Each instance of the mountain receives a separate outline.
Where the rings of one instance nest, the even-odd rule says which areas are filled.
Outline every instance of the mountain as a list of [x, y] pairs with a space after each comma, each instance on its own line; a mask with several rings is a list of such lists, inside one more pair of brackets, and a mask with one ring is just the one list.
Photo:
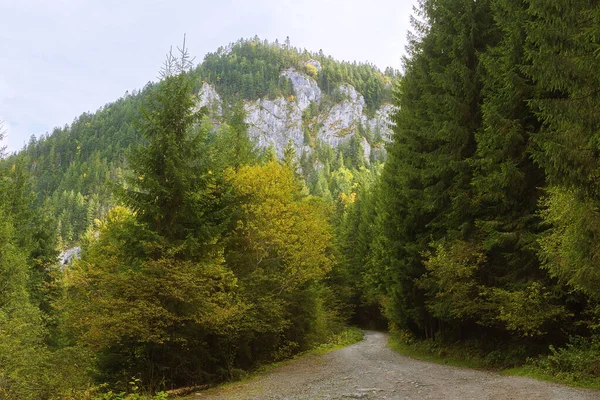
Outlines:
[[[384, 73], [371, 64], [339, 62], [321, 52], [313, 53], [291, 47], [289, 43], [279, 44], [253, 38], [236, 42], [206, 55], [200, 64], [190, 72], [195, 77], [199, 108], [206, 106], [216, 136], [222, 124], [230, 123], [233, 109], [239, 104], [243, 106], [248, 135], [254, 140], [259, 150], [273, 149], [281, 159], [287, 146], [291, 144], [300, 162], [302, 172], [311, 190], [318, 186], [319, 170], [341, 159], [351, 168], [384, 161], [383, 144], [389, 137], [388, 117], [393, 83], [400, 74], [389, 67]], [[92, 220], [105, 213], [112, 204], [112, 184], [120, 184], [127, 170], [127, 151], [143, 139], [136, 125], [147, 94], [157, 86], [149, 82], [141, 91], [133, 91], [91, 113], [84, 113], [71, 123], [37, 139], [33, 135], [25, 149], [4, 161], [31, 172], [37, 207], [43, 207], [56, 221], [56, 227], [65, 244], [76, 242]]]
[[[367, 163], [374, 159], [383, 159], [382, 142], [390, 137], [389, 120], [388, 116], [392, 108], [390, 104], [384, 104], [370, 113], [363, 96], [351, 84], [341, 84], [335, 88], [331, 95], [326, 94], [319, 86], [316, 80], [308, 74], [290, 67], [281, 72], [280, 78], [290, 80], [294, 94], [287, 96], [280, 96], [270, 99], [266, 96], [255, 100], [246, 100], [244, 106], [246, 113], [246, 122], [249, 126], [249, 134], [260, 148], [266, 149], [272, 146], [280, 158], [290, 140], [297, 154], [312, 153], [318, 142], [325, 145], [335, 148], [348, 144], [353, 135], [357, 136], [363, 149], [363, 155]], [[223, 101], [213, 85], [204, 81], [199, 93], [199, 105], [208, 107], [214, 119], [223, 115]], [[320, 62], [312, 59], [306, 61], [305, 67], [312, 66], [318, 72], [323, 71]], [[389, 90], [390, 81], [384, 89]]]

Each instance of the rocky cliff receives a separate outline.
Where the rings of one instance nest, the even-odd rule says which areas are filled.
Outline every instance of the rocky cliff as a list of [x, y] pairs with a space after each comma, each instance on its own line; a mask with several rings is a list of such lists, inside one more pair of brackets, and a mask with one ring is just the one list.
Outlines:
[[[351, 85], [339, 85], [332, 96], [324, 95], [313, 77], [289, 67], [281, 73], [281, 79], [289, 79], [293, 87], [294, 95], [287, 97], [278, 97], [274, 99], [263, 98], [245, 103], [246, 121], [249, 126], [249, 134], [262, 149], [273, 146], [278, 155], [282, 157], [284, 149], [291, 140], [299, 156], [304, 152], [311, 152], [318, 140], [334, 148], [348, 142], [353, 135], [358, 135], [361, 143], [365, 160], [369, 162], [374, 151], [383, 152], [381, 142], [388, 140], [391, 134], [389, 116], [393, 106], [385, 104], [373, 113], [371, 119], [367, 115], [364, 97]], [[222, 115], [222, 100], [214, 88], [209, 83], [204, 83], [199, 93], [199, 105], [208, 107], [213, 115]], [[317, 61], [311, 60], [306, 63], [320, 71], [320, 65]]]

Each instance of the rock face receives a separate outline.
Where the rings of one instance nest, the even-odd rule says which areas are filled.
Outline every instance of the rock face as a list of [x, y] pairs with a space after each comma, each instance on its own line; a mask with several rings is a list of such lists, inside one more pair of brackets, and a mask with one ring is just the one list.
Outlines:
[[393, 122], [391, 121], [390, 117], [395, 110], [394, 106], [390, 104], [384, 104], [380, 109], [375, 112], [374, 118], [368, 121], [369, 127], [373, 133], [379, 132], [385, 141], [391, 141], [391, 126], [393, 126]]
[[340, 103], [334, 104], [326, 115], [318, 136], [331, 146], [336, 147], [347, 141], [356, 130], [358, 130], [359, 124], [366, 125], [367, 119], [363, 112], [365, 105], [364, 98], [352, 87], [348, 85], [341, 85], [337, 90], [343, 99]]
[[219, 95], [213, 87], [213, 86], [205, 82], [204, 82], [199, 92], [198, 97], [198, 107], [207, 107], [210, 113], [218, 115], [222, 115], [221, 99]]
[[317, 71], [321, 71], [322, 67], [319, 61], [311, 59], [307, 61], [306, 64], [314, 66], [317, 70]]
[[301, 111], [304, 111], [312, 101], [319, 103], [321, 96], [321, 91], [317, 84], [313, 79], [301, 74], [290, 68], [282, 73], [282, 76], [289, 78], [292, 83], [298, 105]]
[[59, 259], [61, 267], [61, 268], [66, 265], [70, 264], [73, 260], [78, 259], [80, 259], [81, 255], [81, 248], [77, 246], [72, 248], [71, 248], [64, 251], [59, 255]]
[[[391, 136], [389, 115], [393, 110], [393, 106], [386, 104], [376, 111], [373, 118], [368, 118], [365, 112], [365, 102], [363, 96], [350, 85], [340, 85], [333, 96], [325, 96], [313, 78], [291, 68], [282, 72], [281, 76], [288, 78], [292, 83], [295, 96], [288, 98], [281, 97], [271, 100], [265, 98], [245, 103], [246, 122], [249, 126], [249, 135], [256, 140], [258, 146], [262, 148], [273, 146], [279, 157], [283, 156], [284, 149], [291, 139], [298, 155], [312, 150], [307, 141], [305, 132], [313, 132], [317, 139], [335, 148], [348, 141], [353, 135], [361, 130], [370, 132], [373, 137], [388, 141]], [[199, 93], [199, 106], [207, 106], [213, 115], [222, 115], [221, 100], [218, 94], [211, 85], [204, 83]], [[373, 148], [363, 136], [361, 139], [365, 160], [369, 160], [373, 151], [382, 152], [383, 147]], [[307, 63], [320, 70], [322, 65], [317, 61], [310, 59]]]
[[274, 100], [263, 99], [245, 105], [246, 113], [246, 121], [249, 126], [249, 136], [255, 140], [259, 147], [266, 148], [273, 145], [279, 157], [282, 157], [284, 149], [291, 139], [297, 152], [303, 147], [302, 117], [302, 113], [298, 105], [292, 101], [287, 101], [282, 97]]
[[361, 140], [361, 142], [363, 150], [363, 156], [366, 162], [370, 162], [370, 156], [372, 151], [371, 146], [366, 139], [367, 138], [362, 137]]

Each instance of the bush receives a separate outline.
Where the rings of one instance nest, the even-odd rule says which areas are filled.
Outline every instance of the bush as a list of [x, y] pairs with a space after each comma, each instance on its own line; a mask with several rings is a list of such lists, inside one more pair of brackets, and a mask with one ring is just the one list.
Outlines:
[[596, 339], [584, 338], [579, 337], [574, 339], [564, 347], [557, 349], [553, 346], [550, 346], [550, 354], [533, 361], [533, 366], [545, 373], [569, 382], [580, 382], [594, 380], [600, 378], [600, 340]]

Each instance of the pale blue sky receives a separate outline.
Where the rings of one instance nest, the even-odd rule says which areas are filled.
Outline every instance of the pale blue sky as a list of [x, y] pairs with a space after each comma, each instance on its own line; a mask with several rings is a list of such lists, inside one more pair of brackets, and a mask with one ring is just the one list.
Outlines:
[[288, 35], [293, 46], [315, 51], [320, 49], [340, 60], [372, 62], [383, 70], [387, 65], [400, 69], [414, 0], [374, 0], [368, 1], [346, 0], [260, 0], [254, 1], [232, 0], [170, 0], [0, 0], [0, 117], [8, 131], [4, 142], [10, 152], [20, 149], [33, 133], [38, 137], [58, 126], [69, 124], [83, 112], [91, 112], [123, 95], [127, 90], [140, 89], [149, 81], [154, 81], [169, 46], [180, 44], [185, 32], [191, 55], [196, 56], [196, 62], [201, 62], [205, 54], [239, 39], [258, 36], [262, 39], [283, 41]]

